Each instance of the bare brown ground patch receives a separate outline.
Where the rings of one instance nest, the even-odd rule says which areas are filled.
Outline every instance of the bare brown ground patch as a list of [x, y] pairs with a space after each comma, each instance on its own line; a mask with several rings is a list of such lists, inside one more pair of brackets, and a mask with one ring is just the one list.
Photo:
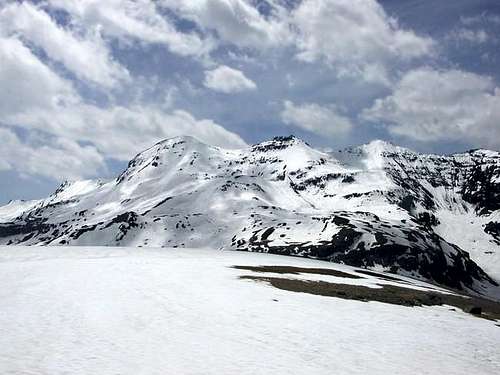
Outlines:
[[451, 295], [439, 293], [431, 291], [424, 291], [390, 285], [378, 285], [382, 288], [371, 288], [364, 286], [332, 283], [328, 282], [290, 279], [275, 277], [254, 276], [246, 275], [239, 278], [244, 279], [265, 282], [279, 289], [295, 292], [298, 292], [365, 302], [373, 301], [410, 307], [421, 306], [427, 306], [448, 305], [462, 310], [475, 316], [491, 320], [495, 320], [500, 319], [500, 303], [478, 297], [472, 297], [461, 295]]

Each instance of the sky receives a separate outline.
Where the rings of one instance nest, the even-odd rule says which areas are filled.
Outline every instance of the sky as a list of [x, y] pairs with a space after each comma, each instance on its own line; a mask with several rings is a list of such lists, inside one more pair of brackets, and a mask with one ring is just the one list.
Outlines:
[[135, 154], [163, 139], [181, 135], [191, 135], [206, 143], [227, 148], [239, 148], [277, 136], [293, 134], [321, 149], [336, 149], [382, 139], [422, 152], [449, 153], [475, 148], [500, 149], [500, 0], [179, 0], [60, 0], [20, 1], [0, 0], [0, 205], [12, 199], [34, 199], [46, 196], [65, 180], [114, 177]]

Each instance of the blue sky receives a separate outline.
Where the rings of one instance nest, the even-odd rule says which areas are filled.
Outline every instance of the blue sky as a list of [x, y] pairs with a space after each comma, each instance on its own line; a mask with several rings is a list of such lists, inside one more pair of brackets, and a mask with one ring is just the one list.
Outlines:
[[46, 196], [63, 180], [115, 176], [136, 153], [162, 139], [179, 135], [192, 135], [209, 144], [237, 148], [279, 135], [295, 134], [317, 147], [336, 149], [380, 138], [424, 152], [448, 153], [473, 148], [500, 149], [500, 4], [497, 0], [378, 0], [135, 0], [80, 1], [68, 0], [16, 1], [0, 0], [0, 187], [0, 204], [12, 199], [31, 199]]

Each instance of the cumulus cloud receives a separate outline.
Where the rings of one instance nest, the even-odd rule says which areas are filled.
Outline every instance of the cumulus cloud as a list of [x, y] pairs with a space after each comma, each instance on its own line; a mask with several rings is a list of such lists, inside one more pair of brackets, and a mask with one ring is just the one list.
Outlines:
[[75, 179], [93, 176], [105, 170], [105, 162], [103, 156], [92, 146], [81, 146], [76, 142], [61, 138], [56, 138], [49, 141], [44, 139], [44, 144], [35, 144], [21, 141], [17, 135], [11, 130], [4, 128], [0, 128], [0, 143], [2, 146], [0, 149], [0, 171], [5, 170], [14, 170], [23, 175], [35, 175], [47, 177], [60, 180], [67, 179]]
[[396, 20], [387, 15], [382, 7], [374, 0], [304, 0], [294, 11], [292, 16], [294, 28], [298, 34], [296, 44], [299, 51], [297, 57], [301, 60], [308, 62], [322, 60], [336, 68], [340, 76], [357, 76], [365, 78], [369, 81], [380, 81], [388, 84], [387, 66], [391, 61], [398, 60], [406, 61], [430, 55], [433, 49], [434, 42], [429, 38], [418, 36], [413, 31], [401, 29]]
[[0, 88], [0, 121], [7, 121], [17, 113], [43, 108], [48, 109], [54, 109], [60, 104], [74, 99], [76, 95], [72, 85], [67, 81], [61, 78], [42, 62], [20, 40], [13, 38], [4, 38], [0, 37]]
[[397, 85], [391, 95], [376, 100], [371, 108], [364, 111], [363, 116], [367, 120], [384, 123], [393, 134], [404, 136], [420, 141], [461, 140], [465, 139], [472, 142], [493, 147], [500, 147], [500, 89], [495, 86], [491, 78], [458, 70], [437, 70], [427, 67], [409, 71]]
[[[100, 106], [87, 102], [79, 93], [71, 82], [64, 78], [43, 61], [27, 46], [20, 40], [12, 36], [0, 38], [0, 119], [0, 123], [4, 125], [1, 141], [4, 146], [0, 154], [2, 169], [14, 169], [20, 173], [46, 176], [54, 178], [72, 178], [95, 175], [103, 167], [104, 159], [109, 158], [127, 160], [138, 152], [161, 139], [182, 135], [192, 135], [209, 144], [232, 148], [237, 148], [247, 145], [240, 137], [211, 120], [205, 119], [197, 119], [188, 112], [180, 110], [165, 110], [152, 104], [139, 103], [126, 106], [115, 104]], [[21, 129], [29, 134], [43, 133], [47, 135], [43, 144], [21, 141], [12, 129]]]
[[30, 3], [25, 2], [21, 3], [12, 3], [0, 9], [0, 32], [9, 35], [19, 36], [42, 49], [49, 58], [61, 63], [79, 78], [107, 87], [115, 86], [119, 81], [128, 79], [128, 71], [112, 58], [108, 49], [101, 37], [97, 29], [86, 33], [83, 37], [79, 37], [70, 30], [59, 26], [45, 11]]
[[251, 3], [260, 3], [241, 0], [199, 0], [195, 1], [175, 0], [159, 0], [160, 6], [173, 10], [182, 17], [194, 22], [204, 31], [216, 33], [221, 43], [232, 44], [240, 47], [260, 49], [287, 44], [290, 38], [289, 25], [287, 21], [288, 13], [285, 7], [279, 5], [277, 1], [263, 2], [259, 4], [268, 6], [267, 18]]
[[[256, 2], [245, 0], [202, 0], [194, 1], [172, 0], [160, 0], [159, 6], [174, 12], [180, 17], [192, 21], [205, 33], [212, 33], [220, 44], [229, 44], [243, 49], [248, 48], [262, 52], [274, 46], [283, 49], [291, 48], [300, 61], [311, 63], [319, 62], [328, 64], [341, 77], [356, 77], [371, 82], [390, 84], [389, 69], [397, 61], [407, 61], [432, 55], [435, 43], [431, 38], [419, 36], [412, 31], [401, 28], [395, 19], [388, 16], [381, 5], [375, 0], [306, 0], [292, 4], [279, 1]], [[259, 12], [259, 5], [266, 9]]]
[[244, 75], [244, 73], [238, 70], [223, 65], [211, 70], [205, 71], [205, 75], [204, 86], [215, 91], [227, 94], [251, 90], [255, 90], [257, 87], [255, 83]]
[[172, 21], [165, 17], [159, 12], [155, 1], [145, 0], [88, 0], [84, 1], [64, 0], [48, 0], [49, 4], [54, 8], [63, 10], [71, 14], [74, 20], [82, 25], [97, 27], [103, 34], [117, 39], [125, 43], [135, 42], [163, 44], [172, 52], [184, 56], [202, 56], [208, 53], [213, 47], [213, 39], [205, 38], [195, 32], [183, 32], [178, 30]]
[[[253, 74], [277, 75], [272, 87], [265, 79], [257, 80], [261, 92], [251, 97], [264, 106], [260, 117], [273, 116], [286, 91], [294, 101], [285, 101], [278, 110], [284, 123], [330, 138], [347, 134], [354, 128], [346, 112], [334, 105], [318, 105], [326, 100], [356, 98], [355, 108], [367, 106], [360, 95], [371, 100], [383, 90], [393, 89], [392, 94], [375, 101], [372, 107], [364, 111], [363, 118], [385, 123], [390, 132], [421, 140], [456, 139], [467, 136], [482, 144], [492, 144], [498, 138], [499, 94], [492, 80], [475, 74], [451, 70], [415, 69], [422, 60], [434, 56], [436, 41], [401, 27], [375, 0], [269, 0], [265, 1], [243, 0], [86, 0], [0, 1], [0, 120], [2, 144], [7, 144], [0, 153], [0, 169], [14, 169], [23, 173], [59, 177], [89, 176], [105, 167], [107, 158], [124, 160], [161, 139], [179, 135], [191, 135], [213, 145], [234, 148], [246, 146], [242, 138], [206, 117], [222, 118], [219, 103], [210, 102], [216, 97], [188, 83], [202, 80], [205, 88], [223, 93], [246, 92], [248, 96], [258, 93]], [[494, 33], [482, 27], [476, 19], [464, 19], [458, 26], [473, 33], [458, 31], [457, 38], [489, 44]], [[175, 99], [167, 95], [164, 103], [159, 102], [169, 86], [174, 86]], [[238, 116], [238, 102], [229, 95], [224, 98], [236, 106], [234, 112]], [[242, 73], [252, 64], [252, 80]], [[354, 85], [338, 77], [360, 78]], [[28, 136], [44, 133], [44, 138], [35, 141]], [[68, 160], [77, 167], [70, 171]], [[190, 110], [180, 110], [179, 103]], [[238, 69], [228, 67], [238, 63]], [[70, 157], [75, 154], [80, 163]]]
[[[37, 148], [28, 143], [24, 145], [12, 135], [7, 137], [5, 132], [0, 142], [9, 144], [0, 154], [0, 159], [15, 169], [26, 173], [39, 174], [53, 178], [82, 176], [94, 176], [103, 165], [95, 161], [111, 158], [128, 161], [132, 156], [162, 139], [185, 135], [191, 135], [208, 144], [228, 148], [239, 148], [247, 146], [242, 138], [209, 119], [197, 119], [186, 111], [178, 110], [167, 112], [153, 106], [136, 105], [128, 107], [116, 106], [102, 108], [82, 103], [77, 103], [54, 110], [38, 108], [12, 115], [9, 123], [5, 122], [0, 115], [0, 122], [33, 132], [43, 132], [58, 140]], [[74, 156], [80, 159], [73, 172], [69, 172], [72, 167], [67, 162]], [[34, 155], [21, 162], [19, 155]], [[88, 147], [78, 147], [80, 142], [92, 145]], [[54, 173], [57, 165], [61, 165], [59, 171]], [[64, 153], [68, 153], [68, 158], [64, 158]], [[18, 148], [19, 152], [12, 152]], [[44, 157], [35, 157], [44, 154]]]
[[329, 137], [341, 136], [347, 134], [353, 126], [350, 119], [338, 113], [338, 111], [334, 106], [328, 107], [321, 106], [317, 104], [311, 103], [296, 105], [290, 101], [285, 101], [283, 110], [281, 113], [281, 118], [285, 124], [295, 126], [311, 132], [317, 134]]
[[57, 112], [40, 110], [18, 115], [16, 122], [32, 129], [47, 131], [65, 138], [82, 141], [91, 142], [100, 152], [109, 157], [121, 160], [127, 160], [137, 153], [162, 139], [185, 135], [191, 135], [208, 144], [228, 148], [241, 148], [247, 144], [238, 136], [211, 120], [205, 119], [197, 119], [186, 111], [178, 110], [166, 112], [156, 106], [134, 105], [126, 107], [117, 105], [105, 108], [101, 108], [91, 105], [81, 103], [77, 105], [64, 107]]

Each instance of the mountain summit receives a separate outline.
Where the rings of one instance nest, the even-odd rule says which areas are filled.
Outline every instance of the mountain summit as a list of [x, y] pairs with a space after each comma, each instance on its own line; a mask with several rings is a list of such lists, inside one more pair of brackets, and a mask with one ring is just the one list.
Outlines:
[[239, 150], [228, 150], [204, 144], [192, 137], [177, 137], [160, 142], [136, 156], [116, 179], [107, 182], [97, 181], [66, 182], [45, 200], [12, 203], [0, 208], [0, 244], [141, 246], [162, 247], [209, 247], [310, 257], [364, 267], [381, 269], [437, 283], [456, 289], [493, 296], [500, 296], [496, 280], [500, 280], [500, 153], [481, 150], [445, 156], [421, 154], [381, 141], [330, 153], [318, 151], [296, 137], [280, 137]]

